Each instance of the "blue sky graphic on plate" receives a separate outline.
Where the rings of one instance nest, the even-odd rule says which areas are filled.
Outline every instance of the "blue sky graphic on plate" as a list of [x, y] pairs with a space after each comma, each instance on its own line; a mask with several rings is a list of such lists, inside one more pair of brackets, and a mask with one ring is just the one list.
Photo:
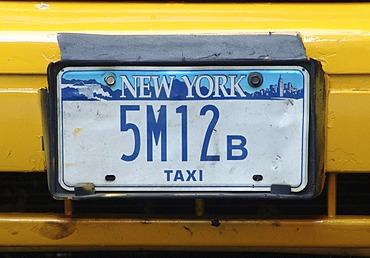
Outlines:
[[[219, 71], [217, 70], [166, 71], [148, 70], [144, 71], [130, 70], [94, 71], [73, 70], [63, 72], [61, 82], [62, 96], [62, 100], [172, 100], [233, 99], [277, 99], [284, 98], [299, 99], [304, 97], [304, 77], [301, 71], [297, 70], [228, 70]], [[250, 86], [248, 82], [248, 75], [252, 72], [258, 72], [262, 74], [264, 80], [262, 86], [255, 88]], [[115, 83], [109, 87], [105, 80], [106, 76], [113, 76], [115, 79]]]

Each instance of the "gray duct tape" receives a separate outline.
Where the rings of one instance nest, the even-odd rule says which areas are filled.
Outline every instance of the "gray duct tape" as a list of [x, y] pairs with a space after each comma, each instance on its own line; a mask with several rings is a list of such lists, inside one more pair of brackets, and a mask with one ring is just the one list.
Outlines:
[[272, 60], [276, 61], [293, 60], [302, 60], [307, 59], [304, 46], [302, 40], [299, 35], [283, 35], [279, 34], [259, 35], [104, 35], [61, 33], [58, 37], [62, 60], [87, 61], [106, 61], [129, 62], [179, 62], [212, 61], [259, 60]]

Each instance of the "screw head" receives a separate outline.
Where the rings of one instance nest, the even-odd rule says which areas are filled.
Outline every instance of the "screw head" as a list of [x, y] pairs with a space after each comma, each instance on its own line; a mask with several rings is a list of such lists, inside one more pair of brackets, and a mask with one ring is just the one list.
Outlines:
[[105, 80], [105, 81], [109, 86], [113, 86], [115, 84], [116, 80], [114, 76], [113, 75], [109, 75], [107, 76], [106, 76], [104, 80]]
[[262, 85], [263, 81], [263, 77], [261, 73], [255, 72], [253, 72], [249, 74], [248, 78], [248, 82], [250, 85], [250, 86], [254, 87], [258, 87]]

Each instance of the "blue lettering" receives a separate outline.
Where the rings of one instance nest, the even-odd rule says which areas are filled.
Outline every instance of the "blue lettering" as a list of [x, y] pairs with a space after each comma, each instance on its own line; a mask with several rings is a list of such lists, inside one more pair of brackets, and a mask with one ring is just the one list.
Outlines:
[[[167, 182], [174, 181], [180, 181], [184, 182], [185, 181], [187, 182], [192, 181], [196, 182], [199, 181], [203, 181], [203, 170], [184, 170], [184, 173], [182, 170], [178, 169], [178, 170], [167, 169], [163, 171], [166, 175], [166, 180]], [[187, 176], [185, 180], [185, 171]]]
[[[240, 135], [228, 135], [227, 138], [227, 160], [242, 160], [246, 158], [248, 154], [248, 152], [245, 146], [247, 142], [246, 138], [244, 136]], [[237, 150], [239, 151], [239, 155], [233, 155], [233, 150]], [[238, 143], [237, 144], [233, 144], [233, 141], [238, 141]]]
[[212, 105], [205, 105], [201, 110], [199, 115], [203, 116], [209, 111], [213, 112], [213, 116], [207, 129], [204, 139], [202, 147], [200, 161], [219, 161], [221, 156], [217, 155], [209, 155], [207, 154], [208, 150], [208, 148], [211, 136], [213, 132], [217, 122], [219, 118], [219, 111], [216, 106]]
[[182, 105], [176, 109], [176, 113], [180, 113], [181, 115], [181, 135], [182, 157], [182, 161], [187, 161], [188, 159], [187, 140], [187, 117], [187, 107], [186, 105]]
[[171, 179], [170, 175], [173, 173], [173, 170], [163, 170], [165, 171], [163, 172], [167, 174], [166, 181], [170, 181]]
[[195, 177], [195, 174], [197, 170], [186, 170], [188, 176], [186, 180], [187, 181], [197, 181]]
[[134, 149], [132, 154], [130, 155], [123, 154], [121, 158], [124, 161], [132, 161], [136, 159], [139, 154], [140, 148], [140, 133], [139, 129], [135, 124], [131, 123], [127, 123], [127, 116], [126, 118], [127, 111], [137, 111], [141, 110], [139, 105], [121, 105], [120, 108], [121, 128], [121, 132], [125, 132], [129, 130], [132, 130], [134, 135]]
[[159, 138], [161, 135], [161, 161], [167, 161], [167, 138], [166, 115], [166, 106], [162, 104], [159, 110], [158, 119], [156, 120], [154, 113], [153, 106], [148, 104], [147, 109], [147, 161], [153, 161], [153, 136], [157, 147], [159, 142]]
[[174, 181], [179, 181], [177, 180], [181, 181], [184, 181], [184, 178], [181, 170], [176, 170], [175, 176], [174, 177]]

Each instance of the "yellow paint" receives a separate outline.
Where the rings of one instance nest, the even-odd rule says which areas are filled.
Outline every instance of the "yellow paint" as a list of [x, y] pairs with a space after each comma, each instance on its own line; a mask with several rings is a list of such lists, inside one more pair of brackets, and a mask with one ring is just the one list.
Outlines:
[[[330, 78], [328, 101], [327, 126], [327, 162], [326, 166], [328, 171], [335, 172], [370, 172], [370, 137], [369, 133], [370, 123], [370, 73], [366, 75], [353, 74], [339, 75], [331, 75]], [[370, 60], [364, 60], [369, 63], [367, 66], [370, 66]]]
[[[331, 91], [340, 92], [338, 91], [343, 91], [356, 94], [356, 92], [370, 91], [370, 73], [368, 74], [363, 75], [357, 74], [352, 74], [348, 73], [350, 74], [337, 75], [339, 74], [335, 75], [336, 76], [331, 75], [329, 80], [330, 82], [329, 86]], [[369, 64], [370, 66], [370, 62], [369, 60]]]
[[73, 32], [123, 34], [231, 34], [250, 33], [300, 33], [307, 48], [308, 55], [322, 61], [326, 72], [331, 74], [336, 73], [346, 74], [350, 73], [365, 74], [370, 72], [368, 61], [370, 57], [370, 3], [318, 4], [247, 4], [199, 4], [167, 3], [163, 4], [123, 3], [51, 2], [41, 7], [39, 3], [31, 2], [2, 2], [0, 10], [0, 72], [7, 73], [44, 74], [48, 63], [59, 59], [59, 52], [56, 42], [56, 35], [60, 32]]
[[43, 88], [47, 87], [47, 80], [45, 75], [38, 75], [30, 74], [32, 75], [24, 74], [21, 75], [17, 74], [1, 74], [0, 72], [0, 90], [23, 91], [24, 89], [29, 90]]
[[17, 89], [13, 90], [0, 90], [0, 171], [11, 172], [45, 171], [45, 165], [44, 154], [42, 151], [42, 138], [41, 117], [39, 101], [39, 97], [36, 90], [24, 89]]
[[369, 157], [370, 151], [370, 133], [369, 135], [370, 121], [369, 117], [370, 111], [370, 91], [361, 91], [339, 90], [341, 91], [331, 90], [328, 99], [327, 146], [327, 170], [335, 172], [370, 172], [370, 161]]
[[234, 220], [221, 220], [218, 227], [212, 226], [210, 220], [202, 219], [191, 220], [175, 219], [133, 219], [111, 218], [81, 218], [65, 217], [61, 215], [28, 214], [0, 214], [0, 249], [7, 246], [30, 247], [53, 247], [58, 246], [61, 251], [78, 246], [85, 249], [91, 247], [100, 248], [106, 250], [111, 248], [128, 249], [160, 249], [215, 250], [242, 250], [249, 247], [260, 248], [276, 248], [274, 249], [299, 247], [312, 248], [341, 248], [345, 250], [355, 248], [370, 248], [370, 217], [349, 217], [278, 220], [256, 220], [252, 219]]
[[[25, 74], [29, 75], [38, 74], [46, 74], [47, 65], [51, 62], [59, 60], [60, 58], [58, 46], [56, 43], [42, 43], [34, 42], [26, 40], [23, 42], [12, 42], [2, 41], [0, 35], [0, 73], [7, 74]], [[8, 34], [10, 32], [5, 32], [0, 31], [0, 33]], [[18, 33], [13, 31], [12, 31], [11, 34]], [[2, 36], [5, 37], [12, 37], [10, 36]], [[0, 17], [2, 15], [0, 11]]]

